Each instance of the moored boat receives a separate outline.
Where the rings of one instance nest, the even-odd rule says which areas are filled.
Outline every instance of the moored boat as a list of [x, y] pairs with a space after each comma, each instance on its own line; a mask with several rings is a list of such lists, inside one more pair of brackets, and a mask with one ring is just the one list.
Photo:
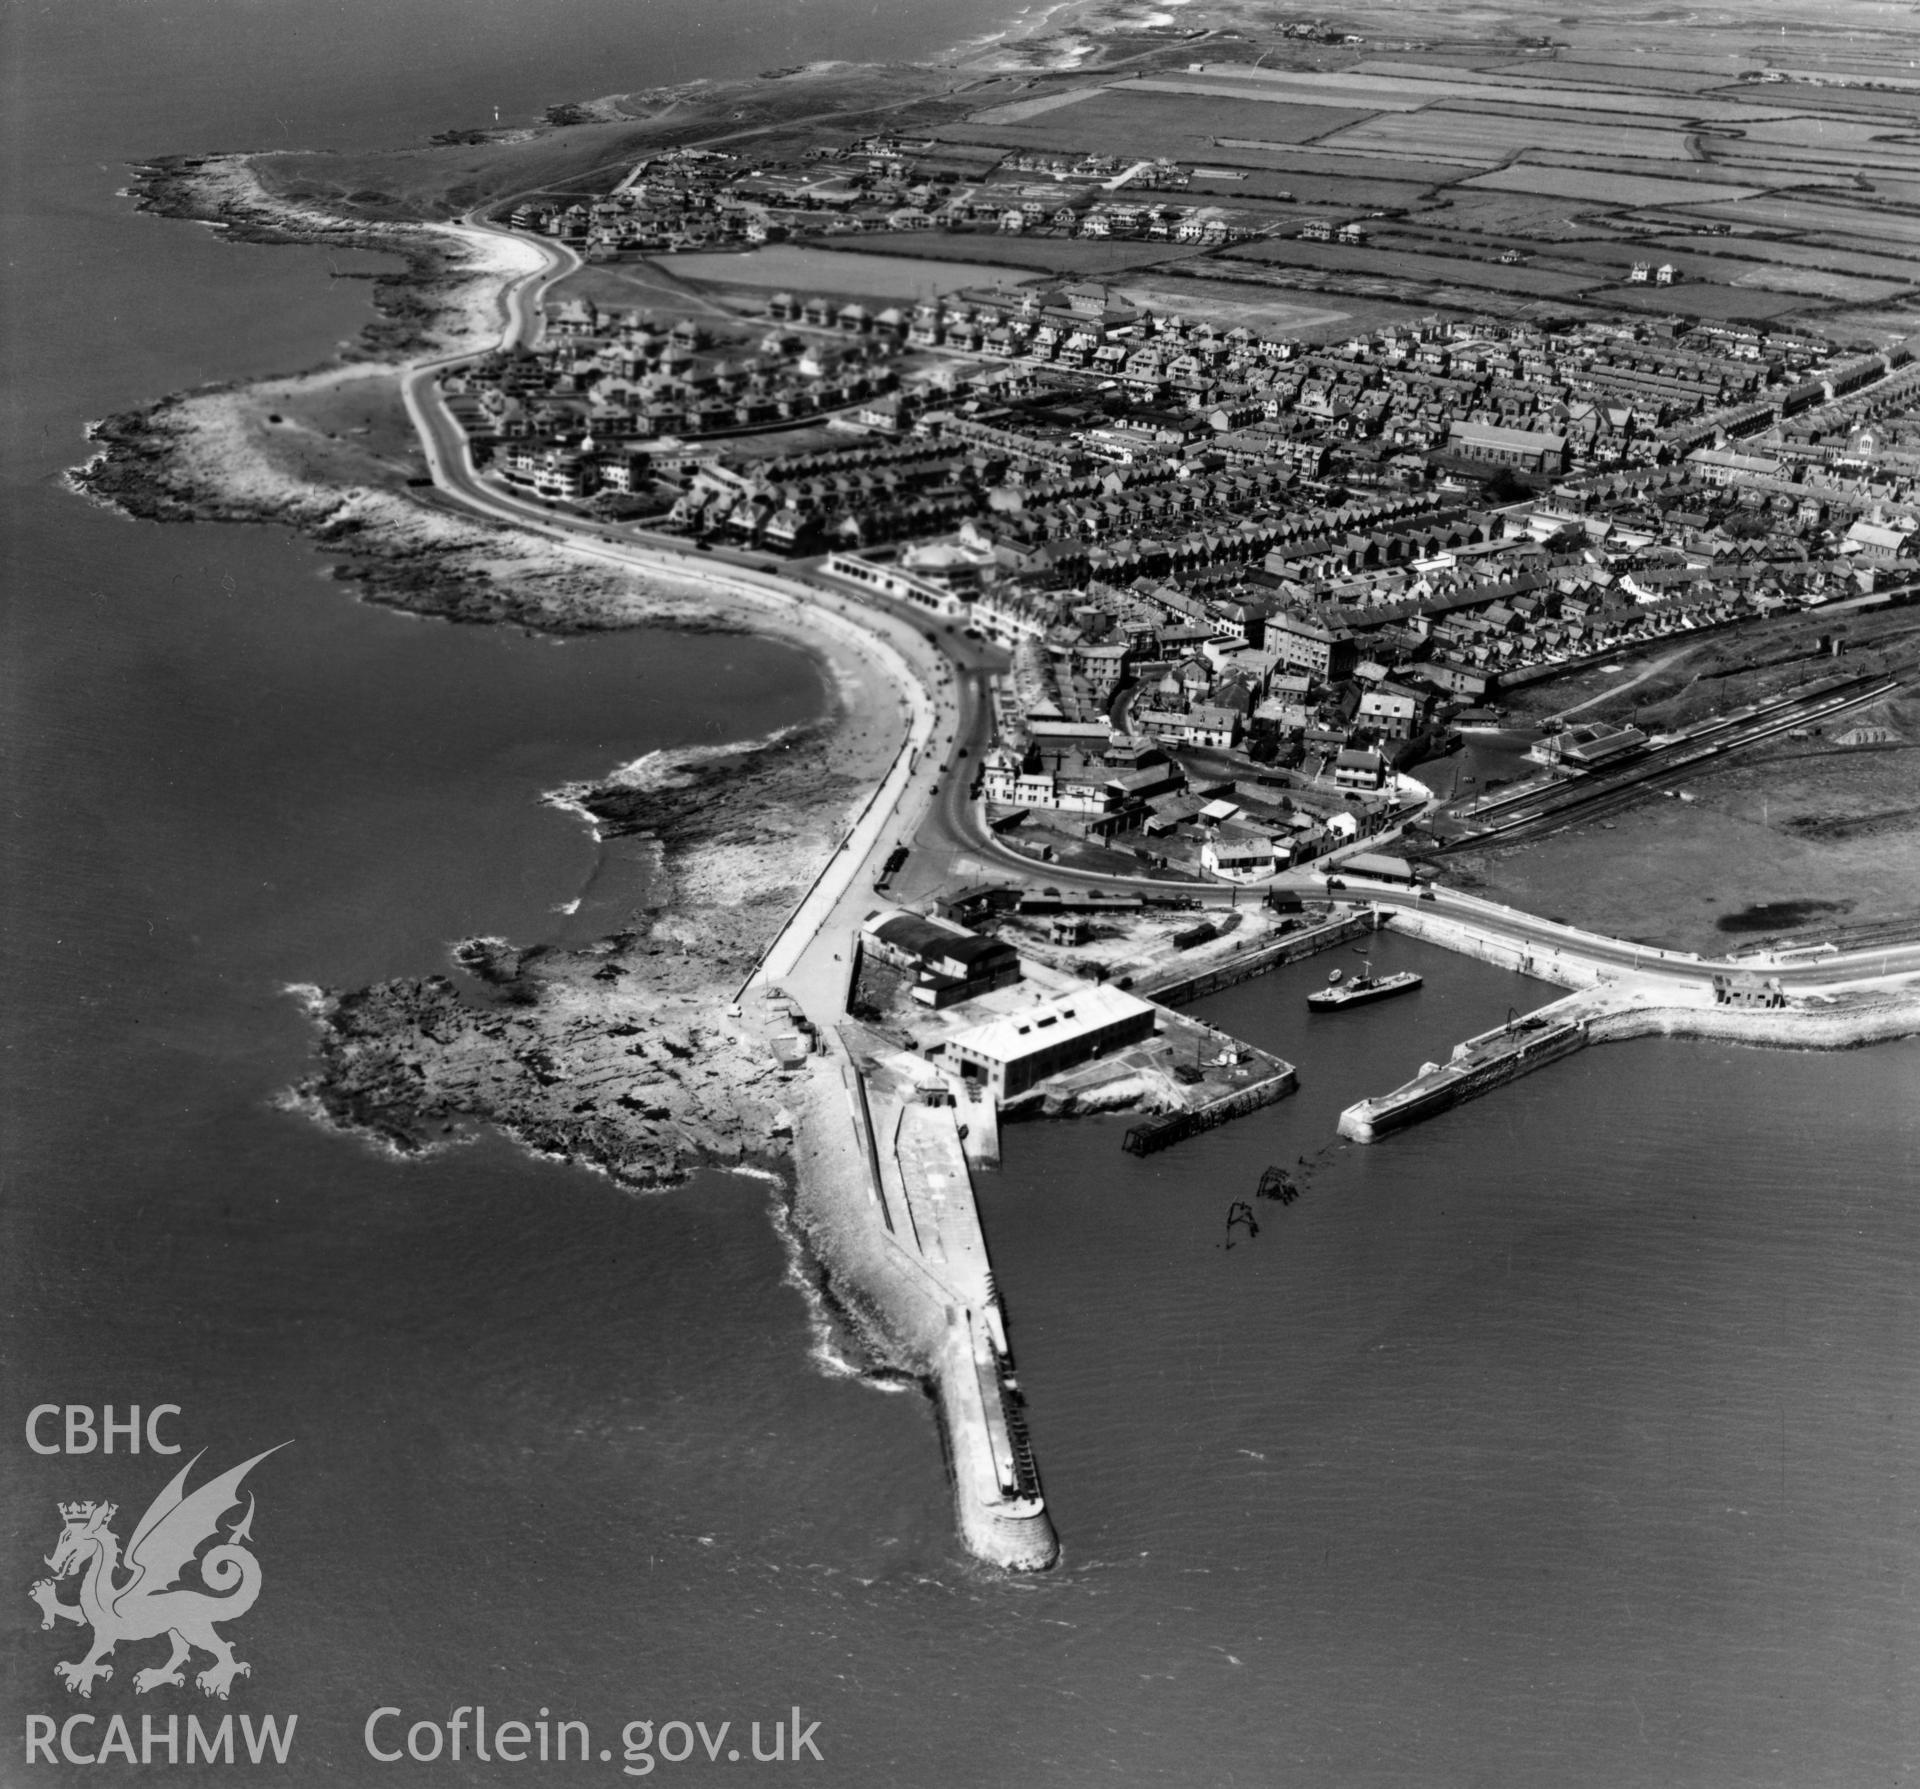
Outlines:
[[1373, 977], [1369, 969], [1343, 983], [1337, 975], [1325, 986], [1309, 994], [1307, 1001], [1310, 1010], [1317, 1012], [1333, 1011], [1414, 991], [1422, 985], [1423, 977], [1411, 971], [1404, 971], [1378, 978]]

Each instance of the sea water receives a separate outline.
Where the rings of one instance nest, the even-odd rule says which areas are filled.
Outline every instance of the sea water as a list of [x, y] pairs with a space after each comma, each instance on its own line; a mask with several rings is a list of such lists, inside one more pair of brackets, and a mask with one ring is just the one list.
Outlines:
[[[1857, 1784], [1893, 1777], [1915, 1754], [1914, 1312], [1917, 1048], [1796, 1056], [1652, 1040], [1590, 1052], [1368, 1150], [1336, 1142], [1337, 1110], [1552, 990], [1388, 937], [1374, 965], [1422, 970], [1419, 995], [1325, 1020], [1304, 1013], [1327, 957], [1217, 995], [1200, 1013], [1299, 1064], [1296, 1098], [1141, 1162], [1119, 1151], [1123, 1120], [1015, 1127], [981, 1200], [1064, 1562], [1042, 1580], [999, 1579], [958, 1552], [929, 1406], [846, 1375], [762, 1180], [714, 1173], [648, 1199], [488, 1137], [409, 1164], [318, 1128], [276, 1101], [309, 1067], [310, 1031], [285, 987], [435, 972], [457, 936], [558, 937], [597, 869], [592, 840], [542, 792], [664, 746], [723, 738], [815, 712], [825, 693], [805, 658], [769, 643], [653, 632], [569, 643], [417, 620], [365, 605], [273, 529], [129, 524], [63, 489], [86, 418], [205, 380], [300, 368], [359, 326], [365, 293], [308, 251], [233, 246], [115, 199], [127, 159], [179, 149], [385, 144], [613, 88], [840, 54], [912, 54], [1004, 20], [929, 7], [138, 4], [74, 0], [7, 13], [9, 182], [6, 1023], [7, 1581], [0, 1781], [21, 1776], [26, 1716], [215, 1714], [299, 1714], [288, 1782], [494, 1781], [500, 1766], [378, 1764], [362, 1738], [370, 1713], [578, 1719], [618, 1775], [623, 1722], [819, 1720], [817, 1780], [844, 1784]], [[291, 1440], [249, 1480], [264, 1593], [231, 1634], [253, 1670], [224, 1709], [186, 1691], [133, 1692], [159, 1642], [123, 1646], [117, 1676], [81, 1704], [51, 1674], [84, 1636], [44, 1633], [26, 1594], [57, 1534], [57, 1501], [113, 1498], [122, 1536], [180, 1461], [29, 1453], [25, 1413], [40, 1404], [181, 1406], [172, 1426], [203, 1474]], [[1306, 1195], [1225, 1229], [1269, 1162], [1291, 1165]]]

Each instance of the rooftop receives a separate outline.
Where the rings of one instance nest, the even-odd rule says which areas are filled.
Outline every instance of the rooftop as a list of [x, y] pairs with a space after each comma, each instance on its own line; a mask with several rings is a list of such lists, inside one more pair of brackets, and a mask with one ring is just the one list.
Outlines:
[[1153, 1010], [1149, 1003], [1113, 986], [1094, 985], [1053, 997], [1021, 1012], [998, 1017], [954, 1034], [949, 1040], [949, 1048], [964, 1049], [989, 1060], [1004, 1062], [1017, 1059], [1039, 1048], [1053, 1046], [1103, 1030], [1115, 1024]]

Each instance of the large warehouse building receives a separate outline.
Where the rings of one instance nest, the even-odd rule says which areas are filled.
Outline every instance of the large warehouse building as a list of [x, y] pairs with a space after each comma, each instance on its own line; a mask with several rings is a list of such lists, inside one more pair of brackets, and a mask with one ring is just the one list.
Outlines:
[[983, 1081], [998, 1101], [1016, 1097], [1047, 1077], [1116, 1048], [1144, 1040], [1154, 1033], [1154, 1009], [1149, 1003], [1119, 989], [1094, 985], [1055, 997], [1030, 1008], [961, 1031], [947, 1041], [947, 1056], [966, 1078]]

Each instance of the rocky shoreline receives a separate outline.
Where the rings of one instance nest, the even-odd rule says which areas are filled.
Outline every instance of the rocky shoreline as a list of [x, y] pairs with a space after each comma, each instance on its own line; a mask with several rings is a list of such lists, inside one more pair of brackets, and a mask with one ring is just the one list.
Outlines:
[[471, 277], [458, 238], [424, 224], [408, 225], [353, 218], [290, 202], [270, 194], [241, 156], [170, 156], [137, 165], [126, 191], [138, 210], [169, 219], [205, 223], [233, 241], [265, 245], [321, 247], [398, 255], [405, 265], [392, 271], [365, 274], [376, 319], [365, 326], [351, 355], [367, 359], [395, 359], [441, 345], [448, 316], [457, 307], [459, 288]]
[[[92, 425], [95, 458], [69, 476], [76, 491], [138, 519], [284, 525], [337, 559], [334, 575], [358, 583], [366, 599], [456, 621], [512, 624], [557, 633], [656, 623], [766, 633], [802, 646], [829, 674], [829, 712], [815, 723], [734, 745], [663, 751], [550, 797], [610, 836], [648, 838], [658, 855], [642, 905], [615, 934], [578, 947], [470, 938], [454, 948], [448, 970], [347, 990], [299, 989], [317, 1031], [313, 1070], [283, 1100], [290, 1109], [404, 1158], [446, 1147], [487, 1123], [535, 1153], [588, 1167], [637, 1192], [673, 1187], [704, 1165], [769, 1175], [782, 1187], [776, 1220], [812, 1314], [815, 1354], [825, 1370], [928, 1393], [944, 1431], [957, 1419], [947, 1310], [924, 1274], [872, 1220], [864, 1160], [851, 1159], [841, 1079], [818, 1057], [802, 1072], [776, 1072], [758, 1002], [739, 1003], [740, 989], [896, 761], [907, 732], [899, 678], [923, 675], [844, 620], [704, 573], [680, 588], [670, 558], [647, 572], [553, 536], [440, 508], [400, 458], [418, 450], [398, 416], [396, 355], [496, 328], [488, 270], [420, 243], [434, 225], [360, 227], [269, 200], [240, 159], [149, 168], [138, 196], [148, 209], [208, 222], [246, 240], [389, 248], [410, 228], [406, 272], [380, 280], [382, 319], [347, 359], [308, 375], [183, 394]], [[1006, 1533], [974, 1509], [957, 1464], [953, 1476], [963, 1539], [983, 1560], [1037, 1570], [1056, 1556], [1045, 1516]], [[331, 409], [348, 385], [356, 401], [383, 400], [387, 457], [346, 444]]]
[[838, 717], [735, 748], [687, 748], [601, 783], [562, 791], [563, 800], [593, 817], [601, 836], [646, 836], [660, 853], [647, 904], [621, 931], [583, 947], [519, 946], [501, 939], [468, 939], [452, 950], [456, 974], [397, 979], [353, 992], [324, 991], [308, 1002], [319, 1029], [317, 1071], [295, 1091], [301, 1108], [407, 1155], [439, 1147], [472, 1122], [492, 1122], [527, 1147], [602, 1171], [632, 1189], [673, 1186], [702, 1165], [767, 1161], [784, 1153], [793, 1122], [770, 1075], [766, 1042], [733, 1009], [735, 994], [822, 860], [836, 847], [847, 809], [867, 788], [843, 761]]
[[705, 630], [745, 631], [742, 618], [717, 615], [712, 602], [639, 581], [513, 528], [453, 512], [388, 481], [329, 482], [304, 476], [271, 426], [280, 420], [274, 407], [348, 379], [394, 379], [405, 356], [481, 349], [496, 337], [496, 277], [504, 262], [446, 225], [363, 221], [280, 199], [267, 191], [241, 156], [171, 157], [142, 166], [128, 191], [138, 208], [163, 217], [205, 223], [238, 242], [377, 251], [402, 257], [404, 268], [369, 279], [377, 317], [332, 365], [289, 378], [238, 383], [167, 395], [149, 406], [100, 418], [88, 427], [93, 456], [67, 474], [72, 489], [135, 519], [165, 522], [215, 521], [284, 525], [334, 558], [333, 576], [356, 584], [366, 600], [454, 621], [516, 624], [561, 634], [657, 622]]
[[720, 612], [710, 600], [632, 576], [520, 530], [453, 512], [371, 484], [325, 487], [276, 468], [260, 435], [269, 411], [261, 394], [300, 386], [299, 379], [171, 395], [151, 407], [98, 419], [89, 429], [95, 457], [67, 474], [71, 488], [138, 521], [247, 523], [287, 527], [334, 560], [331, 576], [356, 585], [364, 600], [448, 621], [517, 625], [560, 635], [656, 623], [700, 631], [748, 632], [747, 618]]
[[74, 490], [137, 520], [285, 526], [336, 560], [332, 576], [355, 583], [364, 599], [427, 616], [569, 634], [646, 625], [772, 634], [803, 648], [828, 671], [829, 713], [775, 739], [667, 753], [554, 797], [592, 822], [601, 836], [648, 835], [661, 853], [648, 904], [619, 933], [584, 948], [530, 947], [478, 940], [459, 946], [449, 973], [399, 979], [356, 990], [314, 990], [307, 1002], [318, 1029], [316, 1070], [290, 1096], [299, 1109], [405, 1155], [442, 1146], [476, 1121], [494, 1123], [531, 1149], [583, 1163], [637, 1189], [673, 1185], [702, 1164], [739, 1165], [785, 1149], [763, 1043], [727, 1019], [733, 992], [828, 855], [897, 743], [884, 723], [855, 736], [847, 721], [856, 706], [879, 708], [873, 669], [803, 628], [715, 592], [637, 573], [546, 536], [443, 509], [399, 479], [331, 481], [302, 464], [284, 411], [343, 381], [394, 381], [402, 355], [487, 347], [497, 336], [497, 275], [515, 263], [512, 243], [498, 252], [441, 224], [365, 222], [271, 195], [241, 156], [160, 159], [141, 168], [129, 192], [143, 211], [207, 224], [240, 241], [397, 252], [405, 268], [373, 281], [378, 318], [340, 361], [305, 374], [175, 394], [91, 425], [94, 458], [68, 475]]

